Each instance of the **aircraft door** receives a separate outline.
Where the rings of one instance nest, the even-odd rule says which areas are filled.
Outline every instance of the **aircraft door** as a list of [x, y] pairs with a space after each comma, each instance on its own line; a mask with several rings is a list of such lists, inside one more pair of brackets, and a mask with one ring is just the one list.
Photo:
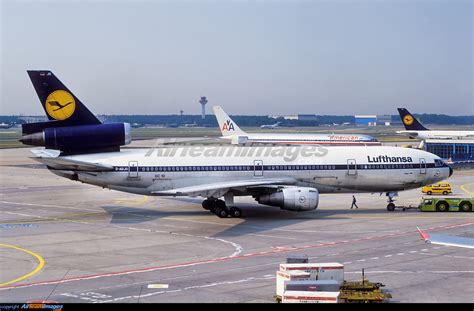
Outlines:
[[136, 161], [129, 161], [129, 178], [138, 178], [138, 162]]
[[350, 175], [357, 175], [357, 167], [356, 160], [354, 159], [348, 159], [347, 162], [347, 174]]
[[420, 160], [420, 173], [422, 174], [426, 174], [427, 170], [426, 172], [426, 160], [423, 158], [418, 159]]
[[261, 160], [254, 160], [254, 176], [257, 177], [262, 177], [263, 175], [263, 161]]

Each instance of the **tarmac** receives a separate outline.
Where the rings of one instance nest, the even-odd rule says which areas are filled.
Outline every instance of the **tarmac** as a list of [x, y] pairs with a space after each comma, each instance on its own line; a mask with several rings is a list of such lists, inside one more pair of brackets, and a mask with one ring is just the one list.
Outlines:
[[[474, 250], [426, 244], [420, 239], [415, 226], [434, 232], [474, 238], [474, 213], [425, 213], [415, 210], [387, 212], [385, 194], [356, 194], [358, 209], [350, 209], [352, 194], [321, 195], [318, 210], [298, 213], [257, 204], [252, 198], [236, 198], [236, 205], [243, 209], [243, 219], [221, 219], [202, 208], [200, 198], [168, 198], [141, 196], [107, 190], [61, 178], [51, 173], [42, 165], [30, 159], [31, 153], [26, 149], [0, 149], [0, 302], [7, 303], [43, 300], [60, 303], [151, 302], [273, 302], [275, 293], [275, 272], [289, 254], [308, 255], [312, 262], [339, 262], [345, 264], [345, 279], [360, 280], [362, 267], [370, 281], [384, 283], [386, 292], [392, 295], [392, 302], [439, 302], [474, 303]], [[474, 196], [474, 170], [455, 171], [449, 181], [455, 194]], [[421, 197], [420, 189], [400, 193], [396, 204], [417, 205]]]

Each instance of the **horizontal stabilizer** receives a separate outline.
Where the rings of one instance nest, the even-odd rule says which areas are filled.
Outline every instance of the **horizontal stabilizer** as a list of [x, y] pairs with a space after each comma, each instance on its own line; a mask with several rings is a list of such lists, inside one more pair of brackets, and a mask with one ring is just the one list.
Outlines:
[[70, 159], [66, 157], [58, 157], [59, 151], [55, 150], [32, 150], [36, 157], [31, 158], [39, 162], [47, 165], [48, 167], [59, 170], [85, 171], [90, 171], [94, 172], [103, 171], [112, 171], [115, 169], [111, 166], [98, 163], [94, 163], [76, 160]]

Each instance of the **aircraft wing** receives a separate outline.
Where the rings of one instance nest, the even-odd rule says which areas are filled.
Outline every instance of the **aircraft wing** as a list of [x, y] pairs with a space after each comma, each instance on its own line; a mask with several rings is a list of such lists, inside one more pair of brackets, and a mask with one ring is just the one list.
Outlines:
[[152, 194], [163, 196], [208, 196], [213, 193], [220, 196], [232, 189], [238, 190], [256, 188], [254, 187], [263, 188], [267, 187], [270, 189], [274, 189], [279, 185], [282, 187], [293, 184], [297, 181], [292, 178], [269, 178], [265, 179], [238, 180], [225, 182], [211, 183], [193, 186], [171, 189], [172, 190], [152, 191]]
[[59, 157], [59, 153], [55, 150], [43, 150], [39, 149], [37, 150], [31, 150], [37, 157], [31, 158], [50, 167], [54, 169], [62, 170], [85, 171], [113, 171], [114, 169], [112, 166], [96, 163], [85, 162], [61, 157]]
[[443, 234], [429, 234], [423, 231], [417, 227], [421, 237], [426, 243], [433, 244], [451, 246], [466, 248], [474, 249], [474, 238], [468, 238], [451, 236]]

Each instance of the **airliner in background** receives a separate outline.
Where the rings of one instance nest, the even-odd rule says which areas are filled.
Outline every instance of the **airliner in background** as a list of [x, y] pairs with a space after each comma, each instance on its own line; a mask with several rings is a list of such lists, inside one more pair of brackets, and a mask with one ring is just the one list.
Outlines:
[[14, 124], [10, 123], [6, 123], [2, 122], [1, 124], [0, 122], [0, 129], [8, 129], [14, 126]]
[[419, 139], [423, 140], [430, 139], [455, 139], [474, 138], [474, 131], [444, 130], [445, 131], [434, 130], [430, 130], [423, 126], [407, 109], [403, 108], [397, 108], [400, 116], [405, 127], [406, 131], [397, 131], [398, 134], [403, 134], [408, 136], [413, 139]]
[[221, 139], [227, 140], [234, 144], [245, 144], [249, 143], [272, 144], [297, 145], [317, 145], [348, 146], [380, 146], [381, 144], [373, 136], [358, 134], [327, 134], [291, 133], [248, 133], [243, 131], [227, 114], [220, 106], [214, 106], [213, 109], [219, 125], [222, 135]]
[[275, 124], [267, 125], [261, 125], [260, 128], [263, 129], [274, 129], [279, 127], [281, 123], [282, 122], [276, 122]]
[[164, 146], [148, 149], [120, 150], [121, 146], [130, 143], [130, 125], [125, 123], [114, 123], [104, 124], [91, 113], [82, 103], [51, 71], [27, 71], [49, 121], [22, 125], [23, 144], [41, 146], [47, 149], [33, 149], [34, 159], [46, 165], [49, 170], [58, 176], [108, 189], [143, 195], [166, 196], [203, 196], [202, 207], [222, 218], [242, 216], [242, 210], [234, 205], [234, 196], [252, 196], [259, 204], [275, 206], [292, 211], [309, 211], [318, 208], [320, 193], [384, 192], [389, 198], [388, 209], [393, 204], [393, 197], [400, 191], [417, 188], [443, 180], [451, 176], [453, 170], [436, 155], [420, 150], [406, 148], [377, 146], [367, 148], [363, 146], [344, 147], [300, 146], [276, 146], [268, 145], [251, 147], [222, 145], [207, 146]]

